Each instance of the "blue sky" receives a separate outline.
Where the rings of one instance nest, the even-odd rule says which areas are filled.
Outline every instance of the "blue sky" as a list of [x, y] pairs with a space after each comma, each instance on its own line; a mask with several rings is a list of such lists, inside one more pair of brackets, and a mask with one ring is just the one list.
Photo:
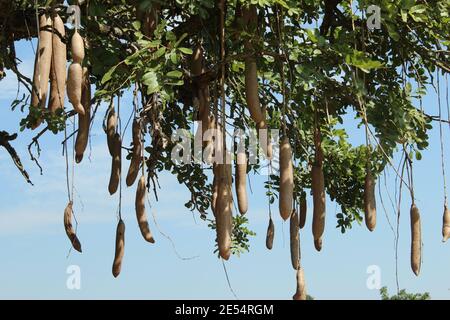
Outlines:
[[[206, 224], [183, 206], [189, 195], [184, 187], [179, 185], [175, 177], [167, 174], [161, 174], [160, 202], [151, 199], [152, 209], [147, 208], [156, 243], [152, 246], [143, 240], [137, 226], [134, 210], [134, 198], [135, 186], [123, 189], [123, 215], [126, 225], [126, 247], [121, 276], [115, 280], [111, 274], [117, 218], [118, 196], [110, 196], [107, 189], [109, 177], [110, 160], [101, 123], [106, 106], [102, 105], [93, 128], [91, 162], [86, 156], [81, 164], [75, 166], [75, 210], [79, 224], [78, 234], [83, 246], [83, 254], [72, 252], [68, 258], [69, 246], [63, 227], [63, 210], [67, 203], [65, 179], [65, 163], [61, 146], [63, 135], [46, 134], [41, 140], [42, 152], [40, 161], [44, 167], [44, 175], [40, 176], [38, 168], [28, 158], [27, 146], [35, 132], [26, 131], [13, 143], [36, 186], [26, 184], [3, 148], [0, 152], [0, 250], [3, 254], [0, 268], [0, 298], [115, 299], [233, 299], [226, 280], [221, 261], [212, 253], [215, 235]], [[391, 294], [395, 291], [394, 237], [387, 222], [386, 215], [394, 222], [395, 216], [384, 196], [388, 211], [384, 214], [377, 194], [378, 216], [377, 229], [371, 234], [365, 227], [356, 225], [343, 236], [337, 228], [335, 215], [339, 210], [334, 203], [328, 202], [323, 252], [315, 252], [311, 231], [311, 208], [309, 208], [306, 226], [301, 231], [302, 263], [305, 271], [308, 293], [318, 299], [379, 299], [378, 290], [369, 290], [366, 285], [368, 266], [377, 265], [381, 271], [381, 284], [389, 287]], [[399, 273], [400, 287], [415, 292], [429, 291], [433, 299], [448, 299], [450, 295], [450, 244], [441, 244], [441, 229], [443, 205], [443, 191], [440, 164], [439, 133], [437, 125], [430, 133], [430, 148], [423, 153], [423, 160], [414, 164], [415, 193], [422, 216], [423, 263], [420, 277], [415, 277], [410, 269], [409, 196], [405, 193], [400, 224], [399, 261]], [[226, 265], [234, 291], [240, 299], [290, 299], [295, 291], [295, 273], [292, 269], [289, 254], [289, 224], [282, 222], [277, 211], [277, 202], [273, 207], [276, 230], [274, 248], [269, 252], [265, 247], [265, 236], [268, 220], [267, 202], [263, 187], [264, 177], [251, 176], [253, 194], [249, 194], [249, 219], [251, 228], [258, 234], [251, 239], [251, 251], [238, 258], [233, 256]], [[18, 122], [25, 115], [18, 110], [10, 112], [10, 102], [16, 97], [17, 81], [10, 71], [8, 77], [0, 82], [0, 129], [18, 133]], [[16, 48], [22, 61], [20, 68], [26, 75], [31, 76], [34, 59], [30, 42], [20, 42]], [[69, 290], [66, 285], [68, 275], [65, 270], [72, 265], [80, 266], [81, 273], [81, 290]], [[361, 143], [363, 139], [362, 131], [356, 129], [354, 121], [348, 115], [346, 127], [354, 143]], [[150, 212], [155, 214], [159, 228], [172, 238], [180, 255], [184, 257], [199, 257], [184, 261], [177, 257], [170, 242], [159, 233]], [[423, 102], [428, 114], [438, 114], [436, 95], [430, 93]], [[389, 171], [387, 185], [392, 191], [394, 174]], [[450, 130], [444, 125], [444, 142], [448, 141]], [[132, 106], [127, 96], [120, 104]], [[448, 160], [449, 143], [445, 142], [446, 156]], [[124, 140], [127, 145], [130, 141], [129, 134]]]

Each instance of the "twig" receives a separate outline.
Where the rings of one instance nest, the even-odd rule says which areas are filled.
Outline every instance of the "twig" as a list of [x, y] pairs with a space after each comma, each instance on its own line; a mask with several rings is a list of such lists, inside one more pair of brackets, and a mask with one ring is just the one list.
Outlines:
[[221, 259], [222, 263], [226, 278], [229, 288], [236, 300], [239, 300], [231, 285], [231, 284], [226, 267], [223, 259]]
[[[40, 171], [40, 175], [44, 174], [43, 173], [43, 169], [39, 162], [37, 158], [39, 158], [41, 149], [40, 150], [39, 139], [48, 129], [48, 126], [43, 129], [34, 137], [33, 137], [31, 142], [28, 146], [28, 150], [31, 160], [36, 163]], [[35, 145], [37, 149], [37, 156], [36, 158], [31, 150], [32, 146]]]
[[27, 172], [24, 168], [18, 155], [15, 149], [11, 146], [10, 141], [12, 141], [16, 139], [17, 138], [17, 134], [15, 134], [11, 135], [4, 131], [0, 131], [0, 146], [3, 146], [7, 151], [10, 155], [15, 165], [29, 184], [33, 185]]

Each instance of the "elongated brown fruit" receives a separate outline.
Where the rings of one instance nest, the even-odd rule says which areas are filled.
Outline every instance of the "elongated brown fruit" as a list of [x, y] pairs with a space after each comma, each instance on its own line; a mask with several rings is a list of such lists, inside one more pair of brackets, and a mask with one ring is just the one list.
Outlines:
[[59, 109], [64, 108], [65, 90], [66, 90], [67, 52], [65, 41], [65, 30], [64, 23], [58, 14], [54, 14], [52, 18], [53, 24], [52, 47], [51, 75], [49, 104], [48, 105], [50, 111], [54, 112]]
[[[250, 55], [245, 58], [245, 70], [244, 74], [245, 78], [245, 93], [247, 105], [251, 117], [254, 121], [257, 124], [265, 120], [262, 111], [260, 103], [258, 85], [257, 65], [255, 57]], [[252, 33], [256, 31], [257, 19], [257, 11], [255, 5], [251, 5], [247, 8], [243, 8], [242, 12], [243, 16], [243, 20], [246, 25], [247, 32]], [[245, 52], [249, 53], [254, 52], [254, 47], [250, 40], [246, 40], [244, 46]]]
[[290, 220], [290, 240], [291, 260], [292, 266], [296, 271], [300, 266], [300, 245], [299, 240], [300, 242], [299, 233], [299, 222], [298, 224], [299, 219], [298, 214], [295, 209], [293, 211], [292, 209], [292, 214]]
[[443, 222], [443, 226], [442, 228], [443, 240], [441, 241], [446, 242], [450, 237], [450, 210], [448, 209], [446, 203], [444, 206]]
[[299, 226], [301, 229], [305, 226], [307, 213], [307, 201], [305, 196], [302, 196], [301, 200], [299, 204], [299, 215], [300, 213], [299, 222]]
[[151, 243], [155, 243], [155, 241], [149, 227], [145, 206], [146, 194], [147, 190], [146, 187], [146, 183], [145, 176], [141, 176], [140, 180], [139, 180], [136, 194], [135, 205], [137, 219], [140, 230], [142, 235], [146, 241]]
[[108, 108], [107, 121], [106, 127], [107, 141], [108, 149], [112, 157], [114, 154], [114, 147], [113, 149], [114, 141], [114, 137], [116, 133], [117, 121], [117, 115], [115, 111], [114, 105], [111, 103], [110, 107]]
[[85, 111], [83, 105], [81, 104], [83, 77], [83, 69], [80, 63], [72, 63], [69, 68], [68, 74], [67, 85], [67, 92], [69, 100], [73, 106], [74, 110], [79, 114], [84, 115]]
[[[211, 139], [205, 138], [205, 132], [209, 129], [210, 121], [210, 94], [209, 87], [207, 82], [203, 82], [195, 81], [196, 87], [195, 85], [196, 96], [198, 100], [198, 115], [197, 120], [201, 121], [201, 127], [199, 126], [195, 136], [196, 136], [197, 141], [201, 142], [203, 148], [206, 148], [209, 143], [210, 145]], [[191, 63], [191, 72], [194, 77], [198, 77], [205, 71], [203, 65], [203, 48], [199, 42], [194, 49], [192, 56]], [[206, 156], [205, 161], [209, 160]]]
[[208, 121], [208, 129], [205, 133], [204, 138], [203, 136], [204, 144], [203, 158], [206, 164], [213, 164], [213, 160], [214, 148], [218, 147], [222, 144], [219, 144], [215, 143], [214, 138], [217, 135], [215, 129], [216, 131], [217, 126], [216, 125], [216, 121], [214, 115], [210, 115]]
[[120, 181], [121, 171], [121, 153], [122, 141], [120, 136], [119, 133], [116, 133], [114, 139], [113, 147], [114, 149], [114, 156], [113, 154], [112, 159], [111, 174], [108, 189], [110, 194], [112, 195], [116, 193], [118, 189]]
[[304, 274], [304, 272], [303, 268], [299, 268], [297, 271], [297, 276], [296, 274], [297, 282], [297, 289], [295, 295], [293, 296], [293, 300], [307, 300], [306, 285]]
[[324, 178], [322, 166], [312, 165], [312, 182], [313, 204], [314, 205], [313, 212], [313, 221], [312, 228], [316, 250], [320, 251], [322, 246], [322, 236], [324, 231], [325, 225], [325, 216], [326, 212], [325, 201], [325, 197]]
[[66, 207], [64, 213], [64, 225], [66, 233], [74, 249], [81, 253], [82, 252], [81, 245], [81, 244], [78, 238], [72, 225], [73, 207], [73, 203], [71, 200]]
[[78, 118], [79, 120], [77, 138], [76, 136], [75, 150], [76, 154], [75, 159], [78, 164], [82, 161], [88, 142], [91, 118], [91, 86], [89, 78], [89, 72], [86, 66], [83, 70], [83, 77], [82, 96], [81, 100], [84, 107], [85, 113], [84, 115], [78, 114]]
[[280, 155], [280, 179], [279, 202], [279, 208], [281, 217], [285, 220], [289, 218], [292, 212], [293, 201], [293, 197], [294, 181], [293, 172], [292, 153], [291, 146], [287, 137], [285, 137], [281, 142], [279, 153]]
[[258, 131], [259, 142], [266, 158], [270, 160], [271, 159], [273, 158], [273, 149], [268, 127], [267, 122], [267, 113], [265, 105], [262, 109], [263, 118], [264, 120], [258, 123], [257, 122], [256, 128]]
[[272, 218], [270, 218], [266, 236], [266, 248], [270, 250], [273, 248], [274, 234], [275, 236], [275, 229], [274, 224]]
[[219, 164], [217, 169], [220, 173], [218, 176], [218, 194], [216, 204], [216, 228], [219, 253], [223, 259], [228, 260], [230, 256], [231, 252], [232, 217], [232, 206], [233, 202], [232, 197], [232, 189], [231, 164]]
[[133, 145], [132, 156], [128, 173], [126, 178], [126, 182], [127, 186], [133, 185], [138, 175], [140, 167], [142, 160], [142, 151], [141, 130], [140, 123], [135, 118], [132, 125], [133, 141]]
[[375, 230], [376, 222], [376, 211], [375, 188], [375, 183], [374, 178], [370, 170], [368, 169], [365, 179], [364, 198], [365, 217], [365, 221], [367, 228], [371, 231]]
[[238, 203], [238, 207], [240, 214], [245, 214], [248, 209], [248, 203], [246, 186], [247, 172], [247, 157], [245, 152], [238, 152], [236, 162], [235, 176], [236, 180], [235, 185]]
[[125, 243], [125, 225], [122, 219], [120, 219], [117, 226], [116, 233], [115, 254], [114, 260], [112, 268], [112, 273], [115, 278], [117, 278], [121, 272], [121, 268], [124, 255]]
[[217, 203], [218, 191], [219, 186], [218, 182], [220, 178], [218, 177], [219, 173], [216, 173], [217, 170], [218, 172], [217, 165], [214, 165], [213, 170], [214, 174], [212, 186], [211, 206], [212, 211], [215, 217], [216, 215], [216, 207]]
[[[31, 106], [44, 109], [47, 103], [48, 87], [51, 69], [52, 51], [52, 21], [50, 16], [44, 14], [39, 17], [39, 41], [35, 60], [31, 101]], [[38, 119], [36, 124], [33, 127], [33, 129], [37, 128], [43, 120]]]
[[420, 272], [421, 262], [421, 248], [422, 244], [421, 239], [421, 227], [420, 214], [419, 210], [415, 204], [413, 203], [410, 210], [411, 226], [411, 267], [415, 275], [418, 276]]
[[71, 44], [72, 58], [74, 63], [77, 63], [82, 64], [83, 61], [85, 56], [84, 42], [83, 39], [76, 29], [71, 40]]

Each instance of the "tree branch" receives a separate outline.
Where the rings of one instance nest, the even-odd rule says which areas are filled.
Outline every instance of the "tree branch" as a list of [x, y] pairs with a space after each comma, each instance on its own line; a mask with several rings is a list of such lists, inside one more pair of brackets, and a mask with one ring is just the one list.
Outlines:
[[10, 155], [14, 163], [25, 179], [29, 184], [33, 185], [27, 172], [24, 168], [21, 162], [20, 158], [14, 148], [11, 146], [10, 141], [12, 141], [16, 139], [17, 138], [17, 134], [10, 135], [10, 134], [5, 131], [0, 131], [0, 146], [3, 146], [7, 151]]

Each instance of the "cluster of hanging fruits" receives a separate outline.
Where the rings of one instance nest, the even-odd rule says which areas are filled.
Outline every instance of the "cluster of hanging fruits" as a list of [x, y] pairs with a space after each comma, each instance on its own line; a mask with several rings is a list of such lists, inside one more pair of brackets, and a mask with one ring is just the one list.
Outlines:
[[[48, 109], [52, 112], [64, 108], [65, 91], [78, 117], [78, 131], [75, 144], [76, 162], [81, 163], [88, 141], [91, 118], [91, 88], [88, 69], [83, 66], [85, 46], [83, 39], [76, 29], [71, 38], [70, 45], [72, 61], [66, 73], [67, 57], [65, 27], [58, 13], [40, 15], [39, 41], [34, 70], [33, 83], [32, 106], [45, 107], [50, 82], [50, 95], [48, 99]], [[230, 257], [232, 240], [233, 176], [230, 161], [214, 161], [213, 153], [223, 155], [224, 159], [229, 159], [230, 155], [224, 138], [225, 122], [220, 123], [211, 113], [209, 88], [207, 82], [197, 86], [194, 96], [198, 98], [198, 119], [202, 125], [195, 136], [202, 139], [202, 146], [206, 153], [205, 162], [213, 166], [213, 180], [211, 206], [216, 222], [217, 241], [220, 257], [227, 261]], [[302, 200], [297, 208], [293, 209], [294, 175], [291, 145], [285, 131], [279, 146], [280, 177], [279, 200], [279, 211], [283, 220], [290, 220], [290, 246], [292, 266], [296, 272], [297, 290], [292, 299], [299, 300], [306, 300], [306, 291], [304, 271], [300, 263], [300, 246], [299, 231], [305, 224], [307, 211], [306, 199]], [[132, 155], [126, 179], [127, 186], [133, 186], [142, 168], [142, 174], [138, 181], [135, 202], [136, 215], [139, 227], [144, 239], [151, 243], [155, 242], [148, 224], [145, 205], [147, 190], [144, 168], [143, 123], [138, 119], [134, 119], [132, 126]], [[317, 127], [314, 134], [315, 156], [311, 170], [313, 203], [312, 230], [316, 250], [320, 251], [323, 245], [322, 237], [325, 227], [326, 202], [323, 167], [323, 156], [320, 131]], [[111, 195], [117, 192], [120, 184], [122, 163], [122, 142], [118, 127], [118, 118], [112, 102], [106, 116], [106, 132], [108, 149], [112, 159], [110, 179], [108, 189]], [[267, 129], [266, 110], [261, 105], [258, 93], [258, 82], [256, 56], [248, 55], [245, 59], [245, 96], [250, 116], [258, 129]], [[239, 214], [244, 214], [248, 211], [247, 186], [247, 156], [244, 150], [236, 155], [234, 178]], [[413, 203], [410, 210], [411, 224], [411, 266], [414, 273], [419, 275], [421, 260], [421, 229], [419, 208]], [[364, 189], [364, 206], [366, 227], [372, 232], [376, 227], [375, 180], [370, 167], [367, 167]], [[117, 227], [115, 255], [112, 270], [114, 277], [120, 275], [125, 243], [125, 224], [120, 217]], [[64, 211], [64, 224], [67, 235], [74, 249], [81, 252], [81, 244], [72, 225], [73, 212], [71, 200]], [[193, 76], [198, 76], [205, 72], [203, 58], [204, 54], [201, 44], [194, 48], [191, 60], [191, 71]], [[244, 26], [250, 31], [256, 28], [257, 15], [256, 6], [241, 9]], [[261, 130], [259, 134], [265, 134], [261, 148], [266, 158], [273, 159], [272, 145], [265, 130]], [[445, 242], [450, 236], [450, 212], [445, 206], [442, 232]], [[270, 217], [266, 240], [266, 247], [272, 250], [275, 232], [274, 223]], [[146, 18], [144, 28], [147, 34], [151, 34], [155, 27], [154, 10]], [[252, 40], [245, 40], [245, 48], [246, 52], [254, 52]], [[215, 138], [205, 135], [206, 130], [215, 129], [220, 133]], [[35, 128], [43, 121], [39, 120]]]

